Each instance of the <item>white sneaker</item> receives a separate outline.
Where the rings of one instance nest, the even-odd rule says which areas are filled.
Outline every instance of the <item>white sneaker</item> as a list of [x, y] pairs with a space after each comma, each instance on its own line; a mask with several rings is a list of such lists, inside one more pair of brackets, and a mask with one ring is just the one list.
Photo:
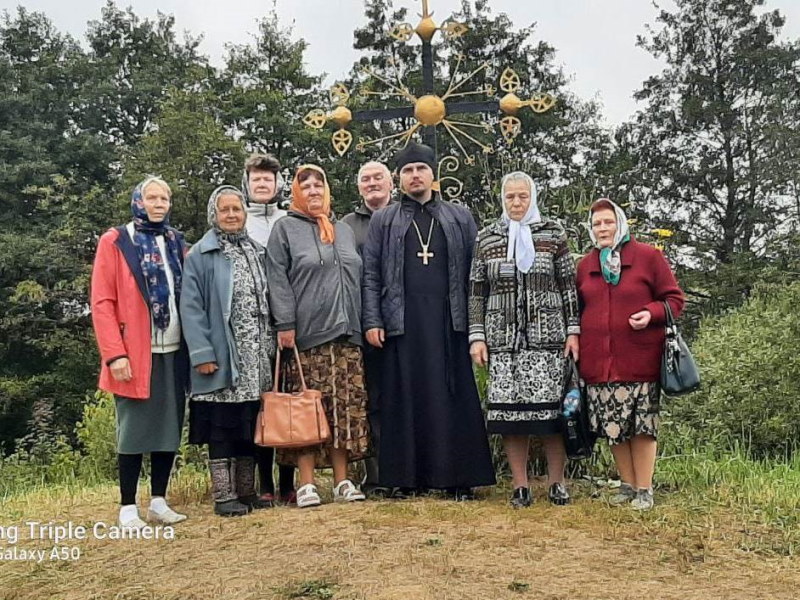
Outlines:
[[345, 479], [335, 486], [333, 490], [334, 502], [348, 502], [365, 501], [365, 495], [359, 490], [355, 486], [350, 480]]
[[137, 513], [136, 517], [125, 519], [119, 518], [119, 527], [126, 529], [132, 529], [139, 530], [147, 527], [147, 523], [140, 518]]
[[137, 506], [134, 504], [122, 506], [120, 509], [118, 521], [120, 527], [125, 528], [140, 529], [148, 525], [139, 517]]
[[297, 489], [297, 504], [298, 508], [303, 508], [319, 506], [322, 503], [316, 487], [314, 484], [306, 484]]
[[149, 509], [147, 515], [147, 521], [167, 525], [172, 525], [186, 520], [188, 516], [176, 512], [168, 507], [160, 513], [155, 512], [152, 508]]

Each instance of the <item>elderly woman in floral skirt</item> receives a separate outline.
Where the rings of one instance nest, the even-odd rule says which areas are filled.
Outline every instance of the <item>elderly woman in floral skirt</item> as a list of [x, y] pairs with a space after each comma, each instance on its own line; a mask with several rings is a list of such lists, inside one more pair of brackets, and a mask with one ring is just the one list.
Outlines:
[[365, 458], [368, 454], [369, 436], [366, 408], [367, 399], [363, 371], [361, 321], [361, 259], [357, 251], [353, 231], [348, 225], [336, 221], [332, 214], [330, 190], [325, 172], [317, 165], [303, 165], [298, 168], [292, 186], [292, 201], [287, 216], [276, 222], [267, 246], [268, 266], [270, 278], [270, 304], [278, 332], [278, 344], [281, 349], [297, 346], [307, 385], [321, 392], [323, 404], [333, 435], [331, 442], [322, 446], [279, 451], [279, 464], [297, 463], [301, 484], [297, 491], [297, 503], [300, 508], [318, 506], [321, 502], [314, 478], [314, 467], [332, 467], [334, 476], [333, 498], [337, 502], [363, 501], [366, 497], [347, 476], [347, 463]]
[[567, 356], [578, 358], [580, 332], [574, 265], [568, 249], [564, 229], [555, 221], [543, 219], [538, 209], [534, 181], [525, 173], [515, 172], [504, 176], [501, 187], [502, 217], [479, 232], [471, 270], [469, 311], [471, 354], [475, 364], [489, 367], [487, 431], [502, 435], [513, 480], [512, 507], [517, 508], [529, 507], [532, 501], [528, 480], [528, 452], [530, 435], [541, 436], [547, 460], [550, 503], [565, 505], [571, 500], [564, 483], [565, 451], [558, 419], [567, 377]]
[[577, 276], [579, 297], [581, 302], [582, 354], [580, 372], [587, 385], [590, 421], [596, 431], [608, 439], [622, 482], [621, 489], [609, 500], [614, 505], [627, 504], [638, 510], [649, 510], [654, 505], [652, 484], [656, 455], [659, 424], [660, 368], [665, 336], [666, 302], [676, 318], [684, 307], [684, 296], [663, 254], [657, 249], [632, 238], [624, 211], [612, 201], [604, 198], [594, 202], [589, 211], [590, 236], [595, 247], [579, 262]]

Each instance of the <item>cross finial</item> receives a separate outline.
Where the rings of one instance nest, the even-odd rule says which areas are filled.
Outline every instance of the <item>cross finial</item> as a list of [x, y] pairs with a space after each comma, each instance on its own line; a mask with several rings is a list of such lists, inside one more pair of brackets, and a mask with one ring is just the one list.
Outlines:
[[422, 0], [422, 7], [423, 5], [422, 12], [423, 10], [422, 18], [427, 18], [431, 16], [430, 12], [429, 11], [429, 4], [428, 0]]

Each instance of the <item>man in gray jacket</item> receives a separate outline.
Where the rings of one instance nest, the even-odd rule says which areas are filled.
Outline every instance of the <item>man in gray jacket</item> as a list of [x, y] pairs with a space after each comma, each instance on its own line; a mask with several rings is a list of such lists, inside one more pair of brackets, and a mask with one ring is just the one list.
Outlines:
[[[355, 211], [340, 219], [352, 228], [355, 235], [357, 251], [361, 254], [373, 213], [389, 204], [394, 186], [390, 170], [385, 164], [375, 161], [371, 161], [363, 164], [358, 173], [357, 184], [362, 203]], [[380, 426], [379, 413], [382, 366], [381, 361], [381, 349], [368, 345], [364, 345], [364, 364], [368, 401], [368, 416], [373, 447], [373, 455], [365, 461], [366, 469], [366, 477], [362, 485], [362, 491], [372, 496], [387, 496], [391, 490], [379, 485], [378, 468], [379, 461], [378, 456], [380, 440]]]

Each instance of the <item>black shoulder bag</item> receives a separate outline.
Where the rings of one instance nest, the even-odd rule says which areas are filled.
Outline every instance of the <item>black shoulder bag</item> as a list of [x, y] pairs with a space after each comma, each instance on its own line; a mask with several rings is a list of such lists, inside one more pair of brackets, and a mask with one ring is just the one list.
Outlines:
[[572, 460], [583, 460], [591, 457], [597, 436], [591, 429], [589, 421], [587, 396], [585, 384], [579, 375], [576, 363], [570, 357], [567, 378], [567, 382], [564, 397], [573, 389], [577, 389], [579, 393], [579, 402], [576, 410], [565, 416], [562, 403], [562, 410], [560, 416], [561, 423], [567, 457]]
[[683, 339], [672, 313], [669, 303], [665, 301], [666, 327], [666, 335], [662, 360], [660, 382], [662, 390], [665, 394], [676, 396], [686, 394], [697, 390], [700, 386], [700, 377], [698, 368], [688, 346]]

